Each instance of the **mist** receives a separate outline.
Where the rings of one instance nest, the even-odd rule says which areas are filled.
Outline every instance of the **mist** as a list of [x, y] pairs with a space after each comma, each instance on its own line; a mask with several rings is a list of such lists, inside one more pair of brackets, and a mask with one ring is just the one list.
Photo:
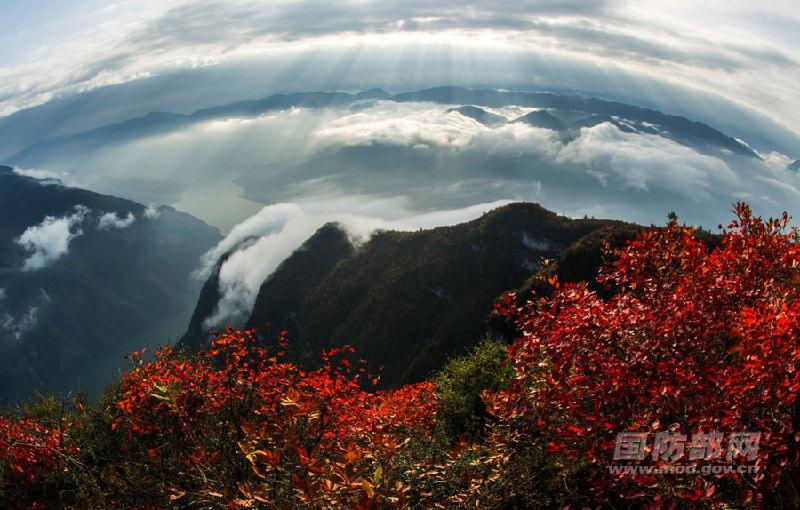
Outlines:
[[[709, 226], [728, 220], [732, 202], [744, 198], [766, 214], [776, 214], [800, 197], [798, 175], [785, 167], [792, 158], [775, 151], [761, 154], [761, 159], [697, 149], [655, 134], [624, 132], [610, 122], [583, 128], [573, 140], [563, 140], [557, 132], [521, 123], [487, 126], [449, 109], [455, 105], [367, 100], [344, 107], [287, 109], [255, 117], [234, 117], [195, 123], [168, 132], [82, 150], [64, 158], [60, 152], [46, 152], [35, 166], [22, 171], [56, 176], [68, 184], [130, 198], [146, 204], [168, 204], [198, 216], [226, 232], [270, 203], [334, 203], [346, 197], [366, 196], [403, 201], [409, 211], [420, 213], [503, 200], [531, 200], [570, 216], [607, 216], [645, 223], [658, 223], [673, 209], [688, 223]], [[511, 106], [486, 110], [513, 120], [532, 109]]]

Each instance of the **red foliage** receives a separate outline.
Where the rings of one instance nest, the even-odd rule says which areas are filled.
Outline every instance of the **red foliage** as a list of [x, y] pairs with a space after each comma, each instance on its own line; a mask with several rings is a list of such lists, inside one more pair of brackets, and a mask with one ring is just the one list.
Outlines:
[[[208, 438], [226, 434], [238, 448], [239, 459], [246, 459], [259, 482], [237, 483], [235, 493], [223, 484], [203, 487], [205, 495], [233, 497], [237, 506], [248, 506], [261, 501], [298, 497], [294, 505], [325, 501], [345, 506], [372, 508], [381, 501], [401, 502], [404, 490], [401, 484], [381, 492], [381, 473], [390, 466], [392, 458], [406, 444], [409, 430], [428, 435], [434, 423], [436, 406], [433, 384], [426, 382], [387, 392], [370, 392], [362, 389], [365, 370], [354, 370], [346, 356], [354, 351], [347, 346], [322, 353], [323, 367], [307, 372], [256, 344], [253, 331], [230, 331], [217, 337], [210, 350], [199, 359], [180, 359], [169, 348], [158, 351], [153, 361], [141, 361], [123, 377], [124, 395], [117, 404], [122, 413], [113, 426], [149, 445], [148, 455], [156, 462], [162, 453], [179, 456], [187, 467], [201, 472], [212, 469], [220, 470], [226, 451], [212, 450]], [[175, 487], [176, 494], [185, 494], [186, 487]]]
[[42, 476], [59, 468], [63, 454], [61, 429], [48, 429], [30, 420], [13, 421], [0, 416], [0, 462], [6, 464], [7, 471], [5, 483], [32, 485]]
[[[509, 352], [518, 376], [509, 389], [492, 399], [493, 412], [504, 421], [548, 441], [552, 452], [590, 467], [589, 499], [600, 502], [611, 495], [657, 501], [704, 499], [713, 503], [726, 491], [741, 494], [742, 502], [753, 501], [782, 482], [798, 462], [796, 397], [800, 388], [800, 303], [798, 293], [800, 254], [796, 230], [787, 228], [788, 217], [766, 221], [753, 217], [747, 205], [737, 204], [737, 219], [723, 233], [721, 245], [712, 249], [699, 240], [694, 229], [671, 223], [667, 228], [650, 230], [617, 254], [616, 260], [601, 274], [600, 282], [616, 286], [620, 292], [605, 302], [583, 284], [561, 284], [553, 278], [554, 292], [550, 298], [530, 301], [518, 307], [514, 294], [508, 295], [498, 311], [514, 320], [522, 335]], [[669, 429], [689, 435], [694, 432], [761, 432], [757, 474], [667, 476], [610, 474], [616, 435], [623, 430], [649, 432], [652, 446], [653, 433]], [[649, 452], [644, 464], [651, 464]]]
[[[537, 482], [535, 469], [580, 477], [580, 491], [565, 490], [553, 497], [575, 506], [625, 500], [656, 506], [701, 502], [713, 505], [762, 505], [798, 480], [800, 409], [800, 244], [786, 217], [766, 221], [753, 217], [749, 208], [739, 203], [735, 220], [714, 247], [707, 246], [694, 229], [674, 224], [645, 233], [617, 254], [597, 280], [616, 290], [608, 300], [599, 297], [584, 284], [562, 284], [552, 277], [553, 294], [521, 304], [513, 293], [506, 296], [497, 312], [514, 320], [521, 336], [508, 351], [516, 376], [504, 391], [484, 397], [495, 420], [482, 442], [447, 446], [446, 452], [423, 457], [418, 451], [402, 455], [413, 438], [431, 439], [438, 406], [432, 381], [385, 392], [364, 389], [374, 382], [348, 346], [322, 353], [322, 367], [308, 371], [287, 360], [283, 335], [274, 351], [258, 344], [253, 331], [226, 330], [207, 351], [191, 358], [164, 347], [149, 361], [134, 353], [134, 366], [124, 375], [117, 399], [94, 418], [94, 431], [101, 439], [103, 465], [85, 473], [98, 486], [99, 502], [137, 507], [176, 505], [204, 507], [345, 508], [367, 509], [454, 504], [461, 506], [500, 506]], [[758, 466], [758, 472], [685, 475], [611, 474], [616, 435], [629, 430], [651, 435], [668, 430], [683, 434], [761, 432], [756, 459], [676, 460], [680, 464], [744, 462]], [[0, 418], [0, 470], [5, 488], [33, 485], [73, 464], [90, 469], [73, 458], [77, 452], [69, 424], [50, 429], [31, 421]], [[546, 465], [526, 464], [532, 446], [546, 446]], [[648, 457], [638, 463], [660, 466], [669, 462]]]

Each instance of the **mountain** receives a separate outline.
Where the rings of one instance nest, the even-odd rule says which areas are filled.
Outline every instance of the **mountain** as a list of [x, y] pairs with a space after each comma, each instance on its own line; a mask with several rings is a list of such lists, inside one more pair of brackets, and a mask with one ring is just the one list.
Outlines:
[[[384, 367], [382, 375], [384, 384], [391, 386], [424, 378], [451, 356], [476, 343], [487, 333], [487, 318], [493, 302], [504, 291], [522, 286], [539, 268], [541, 258], [553, 258], [575, 242], [600, 229], [625, 226], [622, 222], [590, 219], [576, 220], [556, 215], [535, 204], [516, 203], [488, 212], [479, 219], [458, 225], [414, 232], [383, 231], [374, 233], [368, 241], [356, 247], [352, 246], [345, 231], [336, 224], [325, 225], [280, 265], [261, 287], [247, 325], [264, 331], [267, 323], [275, 330], [288, 329], [293, 352], [306, 362], [314, 359], [321, 349], [346, 343], [355, 347], [358, 355]], [[210, 313], [196, 313], [181, 343], [197, 350], [208, 343], [203, 323]], [[216, 291], [212, 282], [197, 309], [213, 310], [210, 299]]]
[[685, 145], [701, 148], [705, 147], [725, 149], [736, 155], [758, 158], [757, 154], [744, 144], [705, 124], [692, 121], [683, 117], [665, 114], [657, 111], [623, 103], [575, 95], [563, 95], [546, 92], [520, 92], [485, 90], [470, 90], [457, 87], [443, 86], [412, 92], [397, 94], [391, 100], [402, 102], [425, 101], [446, 104], [468, 104], [487, 107], [499, 107], [511, 105], [549, 109], [571, 114], [578, 112], [588, 117], [595, 115], [604, 115], [628, 120], [642, 125], [658, 127], [659, 134]]
[[485, 125], [490, 126], [502, 124], [506, 123], [508, 119], [506, 117], [488, 112], [481, 108], [468, 105], [460, 107], [447, 109], [447, 113], [456, 112], [473, 119]]
[[166, 112], [151, 112], [144, 116], [65, 136], [46, 138], [26, 147], [11, 158], [12, 163], [25, 165], [32, 164], [44, 156], [49, 155], [61, 157], [69, 157], [98, 149], [106, 145], [119, 143], [145, 136], [149, 136], [167, 132], [186, 124], [187, 117], [178, 113]]
[[220, 239], [219, 232], [196, 218], [168, 207], [153, 209], [131, 201], [64, 186], [54, 180], [39, 180], [17, 174], [7, 167], [0, 167], [0, 339], [4, 355], [0, 363], [0, 403], [28, 397], [34, 389], [60, 390], [81, 385], [96, 388], [108, 382], [115, 368], [124, 362], [125, 352], [175, 336], [177, 324], [187, 321], [198, 285], [190, 276], [200, 256]]
[[204, 323], [214, 312], [217, 304], [221, 297], [219, 290], [219, 278], [221, 267], [228, 259], [234, 253], [245, 248], [258, 239], [253, 237], [247, 237], [235, 245], [227, 252], [223, 254], [215, 264], [209, 276], [204, 283], [201, 289], [189, 322], [189, 328], [182, 336], [179, 341], [180, 344], [191, 344], [191, 339], [202, 338], [207, 338], [208, 330]]
[[800, 158], [798, 158], [791, 162], [787, 167], [789, 169], [793, 171], [800, 172]]
[[521, 106], [540, 109], [515, 120], [548, 129], [561, 130], [568, 128], [575, 130], [609, 121], [624, 131], [654, 134], [694, 148], [702, 152], [723, 150], [735, 155], [760, 158], [750, 147], [710, 126], [686, 118], [628, 104], [589, 97], [541, 92], [519, 92], [484, 89], [474, 90], [446, 86], [391, 95], [379, 88], [355, 94], [340, 92], [309, 92], [273, 95], [264, 98], [240, 101], [198, 110], [190, 114], [167, 112], [156, 112], [89, 130], [58, 137], [41, 137], [5, 159], [6, 163], [24, 167], [33, 167], [42, 161], [92, 150], [102, 146], [177, 129], [197, 122], [235, 117], [254, 117], [268, 112], [293, 108], [312, 108], [345, 107], [359, 100], [383, 100], [399, 102], [430, 102], [447, 105], [463, 105], [451, 109], [489, 126], [497, 126], [507, 122], [504, 117], [488, 112], [481, 107]]
[[356, 99], [354, 95], [343, 93], [314, 92], [306, 93], [278, 94], [261, 99], [240, 101], [218, 106], [202, 109], [188, 115], [171, 112], [151, 112], [146, 115], [93, 129], [64, 136], [45, 138], [24, 148], [6, 160], [10, 163], [19, 166], [33, 166], [43, 159], [79, 154], [105, 145], [114, 144], [146, 136], [167, 132], [202, 121], [222, 118], [256, 116], [274, 110], [281, 110], [295, 107], [318, 108], [348, 105]]
[[514, 120], [515, 123], [523, 123], [537, 127], [554, 130], [560, 130], [564, 129], [564, 124], [560, 119], [544, 110], [536, 110], [520, 117]]
[[374, 88], [369, 90], [360, 92], [355, 95], [355, 99], [359, 100], [376, 99], [382, 100], [391, 98], [391, 94], [382, 89]]

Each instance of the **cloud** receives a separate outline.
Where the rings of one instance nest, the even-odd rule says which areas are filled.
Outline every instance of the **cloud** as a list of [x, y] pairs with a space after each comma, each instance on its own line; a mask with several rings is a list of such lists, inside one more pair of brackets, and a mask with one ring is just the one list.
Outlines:
[[[665, 211], [677, 210], [686, 221], [712, 225], [728, 220], [731, 202], [744, 193], [753, 194], [753, 206], [783, 204], [787, 208], [796, 200], [790, 189], [798, 186], [798, 175], [786, 170], [786, 155], [762, 152], [763, 161], [733, 156], [701, 145], [691, 148], [653, 134], [623, 132], [608, 122], [566, 136], [519, 122], [490, 127], [448, 109], [454, 105], [384, 101], [359, 101], [347, 107], [295, 108], [256, 117], [201, 122], [158, 136], [151, 136], [85, 151], [75, 158], [53, 157], [39, 166], [71, 175], [69, 184], [127, 197], [131, 186], [109, 187], [117, 177], [134, 174], [156, 187], [167, 176], [182, 188], [180, 195], [167, 203], [220, 227], [224, 231], [257, 213], [266, 204], [286, 203], [305, 204], [319, 197], [323, 202], [357, 196], [392, 198], [402, 195], [406, 212], [457, 208], [504, 199], [533, 200], [566, 215], [601, 215], [646, 223], [660, 221]], [[529, 112], [531, 108], [509, 107], [488, 109], [512, 119]], [[769, 177], [787, 186], [777, 187], [755, 176]]]
[[23, 271], [32, 271], [44, 268], [50, 265], [68, 252], [69, 244], [74, 238], [84, 234], [80, 226], [90, 211], [87, 207], [78, 204], [71, 215], [60, 217], [47, 216], [40, 224], [29, 227], [16, 239], [17, 244], [32, 253], [22, 266]]
[[[16, 316], [9, 312], [0, 308], [0, 327], [6, 330], [14, 341], [21, 341], [27, 333], [33, 330], [36, 326], [41, 313], [46, 306], [51, 302], [51, 298], [44, 289], [40, 289], [34, 304], [26, 307], [24, 312]], [[0, 305], [5, 297], [5, 289], [0, 288]]]
[[253, 237], [258, 239], [231, 254], [220, 268], [219, 279], [220, 298], [214, 313], [204, 322], [204, 327], [211, 328], [226, 324], [235, 324], [246, 320], [262, 283], [282, 262], [320, 227], [329, 221], [336, 221], [344, 226], [355, 242], [364, 242], [377, 229], [411, 230], [456, 224], [473, 219], [485, 212], [508, 202], [483, 203], [460, 209], [432, 211], [421, 213], [408, 210], [403, 198], [383, 199], [372, 197], [343, 197], [326, 201], [316, 200], [300, 204], [290, 203], [268, 205], [251, 218], [238, 225], [213, 249], [204, 256], [204, 266], [198, 276], [207, 276], [218, 258], [246, 239]]
[[160, 211], [155, 206], [149, 205], [145, 208], [144, 214], [146, 218], [152, 220], [157, 219], [160, 215]]
[[131, 225], [135, 222], [136, 218], [132, 212], [129, 212], [125, 218], [120, 218], [116, 212], [108, 212], [101, 216], [98, 222], [97, 229], [101, 230], [118, 229], [129, 227]]
[[[46, 45], [36, 38], [28, 41], [30, 52], [20, 51], [13, 63], [0, 70], [0, 111], [9, 112], [76, 92], [165, 75], [180, 70], [216, 67], [225, 75], [226, 66], [257, 67], [275, 70], [268, 80], [252, 82], [257, 89], [309, 89], [307, 68], [315, 69], [315, 87], [355, 86], [351, 77], [369, 78], [372, 84], [384, 77], [384, 87], [396, 86], [399, 77], [429, 84], [473, 78], [472, 83], [529, 83], [544, 87], [585, 84], [615, 77], [628, 89], [645, 79], [703, 90], [773, 115], [797, 131], [800, 102], [792, 92], [799, 76], [799, 23], [796, 9], [778, 3], [763, 8], [743, 2], [709, 1], [700, 6], [679, 0], [666, 5], [618, 0], [572, 1], [539, 0], [494, 2], [446, 0], [439, 2], [416, 0], [406, 2], [301, 0], [296, 2], [252, 0], [217, 1], [147, 0], [134, 3], [123, 2], [83, 15], [93, 23], [69, 30], [71, 20], [61, 20], [63, 37]], [[214, 98], [208, 90], [222, 90], [216, 77], [194, 95]], [[35, 29], [29, 37], [43, 37]], [[137, 97], [137, 101], [148, 102], [150, 97]], [[392, 73], [377, 72], [388, 66]], [[271, 58], [266, 67], [260, 58]]]
[[[315, 112], [320, 121], [309, 132], [313, 153], [325, 154], [313, 164], [290, 167], [284, 195], [294, 196], [296, 201], [269, 205], [232, 229], [225, 239], [205, 255], [198, 276], [205, 279], [223, 254], [235, 250], [221, 266], [219, 277], [220, 302], [205, 326], [210, 328], [245, 321], [263, 281], [283, 260], [326, 221], [339, 221], [353, 236], [367, 238], [376, 228], [411, 229], [463, 222], [503, 202], [485, 203], [492, 192], [504, 193], [506, 199], [520, 199], [513, 193], [529, 188], [546, 207], [577, 216], [587, 214], [623, 218], [646, 223], [659, 220], [670, 210], [676, 210], [687, 220], [711, 225], [728, 218], [731, 202], [746, 191], [756, 206], [769, 207], [795, 201], [797, 179], [785, 170], [786, 157], [772, 153], [763, 164], [756, 159], [729, 157], [722, 152], [712, 156], [654, 134], [624, 132], [609, 122], [581, 129], [574, 139], [562, 142], [556, 132], [517, 123], [490, 128], [463, 116], [447, 112], [447, 105], [378, 103], [354, 109]], [[438, 194], [483, 202], [475, 206], [425, 212], [423, 204], [434, 204]], [[400, 160], [409, 156], [405, 153], [430, 155], [429, 163], [404, 165]], [[340, 164], [336, 159], [348, 148], [364, 149]], [[486, 178], [475, 195], [469, 183], [481, 177]], [[281, 189], [280, 176], [265, 176], [274, 188]], [[378, 188], [395, 178], [402, 188]], [[384, 153], [381, 144], [400, 148], [400, 152]], [[351, 180], [341, 180], [350, 167], [355, 167]], [[386, 168], [370, 167], [390, 161]], [[236, 249], [246, 239], [253, 240]]]
[[26, 169], [15, 167], [14, 171], [16, 174], [41, 180], [43, 184], [56, 183], [54, 184], [61, 183], [63, 179], [68, 177], [68, 175], [43, 169]]
[[611, 123], [604, 123], [588, 128], [582, 128], [579, 136], [555, 156], [557, 161], [583, 163], [593, 168], [595, 176], [602, 182], [607, 183], [607, 175], [614, 175], [624, 188], [629, 188], [639, 191], [648, 191], [652, 188], [666, 189], [697, 201], [709, 199], [713, 191], [723, 188], [736, 188], [742, 184], [738, 176], [722, 159], [701, 154], [693, 149], [656, 135], [623, 132]]
[[[412, 147], [427, 147], [439, 149], [471, 149], [493, 153], [524, 150], [539, 154], [551, 152], [557, 140], [551, 130], [532, 127], [523, 123], [512, 123], [491, 127], [456, 112], [448, 112], [449, 106], [426, 103], [405, 103], [390, 101], [378, 101], [367, 107], [342, 112], [314, 131], [313, 143], [317, 146], [387, 144]], [[533, 108], [511, 107], [485, 109], [489, 111], [513, 119], [530, 112]]]
[[20, 317], [15, 317], [5, 311], [0, 316], [0, 324], [4, 329], [10, 333], [14, 340], [19, 341], [30, 331], [34, 329], [38, 321], [40, 310], [40, 306], [30, 306]]
[[711, 40], [701, 37], [675, 33], [671, 30], [662, 31], [659, 37], [652, 33], [639, 34], [630, 31], [632, 27], [613, 27], [599, 23], [587, 22], [566, 24], [549, 21], [536, 20], [531, 22], [530, 29], [541, 34], [553, 37], [563, 46], [577, 51], [581, 50], [608, 57], [649, 62], [655, 64], [669, 63], [730, 72], [752, 68], [757, 62], [786, 68], [798, 65], [797, 60], [779, 48], [748, 47], [734, 42], [713, 44]]
[[[397, 31], [417, 31], [430, 28], [443, 29], [469, 28], [474, 29], [524, 29], [529, 27], [529, 18], [533, 16], [596, 16], [605, 13], [612, 2], [606, 0], [568, 1], [553, 0], [501, 1], [496, 2], [445, 0], [438, 2], [415, 0], [394, 4], [375, 1], [345, 1], [332, 4], [316, 0], [302, 0], [294, 2], [269, 2], [241, 1], [227, 2], [209, 1], [178, 5], [130, 36], [130, 45], [153, 50], [175, 45], [216, 43], [220, 41], [244, 41], [263, 36], [285, 41], [293, 41], [305, 38], [346, 33], [383, 33]], [[212, 11], [225, 11], [228, 15], [221, 19], [209, 16]], [[309, 17], [308, 12], [315, 12], [317, 16]]]

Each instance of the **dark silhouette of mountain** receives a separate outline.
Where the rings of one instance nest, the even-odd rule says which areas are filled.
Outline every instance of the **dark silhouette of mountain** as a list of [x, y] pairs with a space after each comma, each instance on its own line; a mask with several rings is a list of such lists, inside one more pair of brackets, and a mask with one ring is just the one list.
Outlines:
[[[301, 325], [294, 323], [296, 316], [287, 310], [297, 309], [302, 304], [306, 294], [326, 276], [337, 263], [353, 255], [354, 249], [345, 232], [337, 224], [328, 224], [322, 227], [285, 261], [276, 270], [268, 279], [270, 288], [269, 292], [260, 291], [255, 308], [260, 310], [264, 316], [275, 316], [275, 320], [294, 325], [295, 329], [302, 329]], [[219, 298], [219, 272], [222, 265], [231, 255], [250, 243], [253, 239], [246, 239], [223, 255], [215, 265], [212, 273], [203, 286], [188, 328], [179, 342], [194, 351], [200, 350], [207, 345], [209, 338], [209, 329], [203, 324], [214, 312]], [[276, 278], [275, 275], [291, 275], [291, 278]], [[262, 327], [268, 320], [262, 321]]]
[[451, 108], [446, 111], [449, 112], [457, 112], [465, 116], [473, 119], [485, 125], [491, 126], [506, 123], [508, 119], [506, 117], [488, 112], [481, 108], [469, 105], [456, 108]]
[[225, 105], [198, 110], [189, 116], [192, 120], [234, 116], [247, 116], [258, 115], [269, 111], [286, 109], [294, 107], [319, 108], [338, 106], [345, 106], [351, 103], [356, 97], [352, 94], [337, 92], [308, 92], [303, 93], [279, 94], [260, 99], [241, 101]]
[[388, 99], [392, 96], [387, 92], [379, 88], [376, 88], [360, 92], [355, 94], [355, 98], [359, 100], [370, 99]]
[[513, 122], [525, 123], [534, 126], [558, 131], [564, 129], [564, 123], [558, 118], [544, 110], [536, 110], [520, 117], [514, 120]]
[[563, 122], [560, 116], [573, 117], [576, 113], [583, 117], [571, 128], [587, 127], [609, 121], [624, 131], [656, 134], [702, 151], [706, 149], [722, 149], [736, 155], [758, 158], [757, 154], [748, 146], [703, 123], [649, 109], [618, 102], [588, 97], [540, 92], [535, 93], [489, 90], [469, 90], [456, 87], [438, 87], [429, 89], [390, 95], [379, 88], [356, 94], [337, 92], [310, 92], [273, 95], [265, 98], [241, 101], [199, 110], [189, 115], [167, 112], [154, 112], [141, 117], [66, 136], [46, 138], [28, 146], [6, 159], [8, 163], [23, 166], [35, 166], [38, 161], [75, 154], [105, 145], [172, 130], [191, 123], [218, 118], [261, 115], [267, 112], [295, 107], [313, 108], [342, 107], [362, 99], [382, 99], [400, 102], [425, 101], [443, 104], [464, 104], [454, 110], [487, 125], [500, 125], [503, 118], [485, 111], [482, 107], [500, 107], [512, 105], [547, 109], [548, 111], [533, 112], [516, 120], [551, 129], [563, 129], [569, 124]]
[[791, 162], [787, 167], [789, 169], [793, 171], [800, 172], [800, 158], [798, 158]]
[[[572, 220], [548, 211], [535, 204], [519, 203], [493, 210], [476, 220], [458, 225], [414, 232], [378, 231], [364, 244], [353, 248], [342, 228], [332, 223], [322, 228], [282, 264], [262, 285], [247, 325], [263, 331], [268, 323], [271, 331], [288, 329], [293, 352], [308, 364], [321, 349], [346, 343], [355, 346], [359, 356], [384, 367], [383, 382], [390, 386], [423, 378], [442, 365], [445, 359], [475, 344], [487, 333], [487, 318], [493, 302], [502, 292], [519, 287], [538, 270], [543, 257], [552, 258], [580, 239], [600, 228], [625, 224], [620, 222], [594, 219]], [[195, 335], [204, 318], [195, 316], [183, 343], [194, 350], [207, 344], [208, 334]], [[206, 301], [202, 307], [212, 309]]]
[[[162, 340], [177, 333], [176, 325], [188, 317], [198, 285], [190, 276], [201, 254], [220, 240], [219, 232], [196, 218], [168, 207], [148, 211], [142, 204], [18, 175], [6, 167], [0, 167], [0, 289], [0, 338], [4, 355], [0, 363], [0, 402], [29, 397], [33, 389], [59, 390], [84, 385], [99, 388], [109, 381], [115, 367], [123, 365], [125, 351]], [[71, 236], [65, 253], [36, 270], [23, 270], [32, 251], [16, 241], [28, 228], [42, 224], [46, 217], [61, 218], [76, 214], [76, 207], [89, 208], [70, 229]], [[101, 216], [114, 212], [118, 218], [127, 218], [130, 213], [135, 219], [130, 225], [104, 229], [99, 228]]]
[[69, 157], [74, 154], [80, 154], [110, 144], [114, 144], [135, 139], [140, 137], [169, 132], [187, 123], [188, 117], [177, 113], [167, 112], [152, 112], [144, 116], [70, 135], [51, 138], [47, 138], [25, 148], [10, 159], [14, 164], [23, 166], [30, 165], [41, 159], [51, 157]]

